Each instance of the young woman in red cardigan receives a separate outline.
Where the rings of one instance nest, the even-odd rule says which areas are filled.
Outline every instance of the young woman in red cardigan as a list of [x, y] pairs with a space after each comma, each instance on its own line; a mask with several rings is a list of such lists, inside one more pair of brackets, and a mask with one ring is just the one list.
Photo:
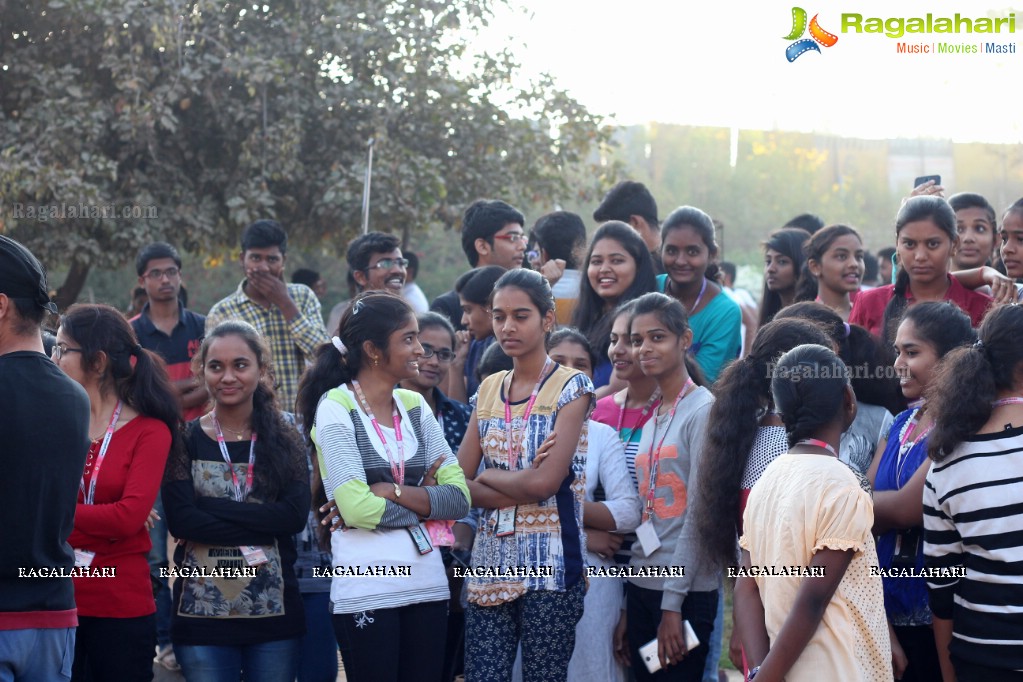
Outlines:
[[81, 576], [74, 579], [79, 624], [76, 635], [72, 680], [151, 680], [153, 654], [156, 642], [155, 604], [147, 557], [151, 546], [147, 525], [170, 451], [180, 448], [178, 403], [159, 358], [139, 345], [131, 327], [116, 309], [103, 305], [76, 305], [62, 318], [52, 357], [62, 370], [85, 388], [91, 400], [90, 446], [81, 483], [72, 534], [69, 538]]

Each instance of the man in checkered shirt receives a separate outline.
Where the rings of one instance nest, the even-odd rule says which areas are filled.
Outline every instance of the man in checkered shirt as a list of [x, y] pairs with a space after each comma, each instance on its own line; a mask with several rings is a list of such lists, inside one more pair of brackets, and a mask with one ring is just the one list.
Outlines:
[[286, 284], [283, 276], [287, 245], [287, 234], [280, 224], [272, 220], [259, 220], [248, 226], [243, 232], [241, 239], [242, 250], [240, 260], [245, 276], [236, 291], [214, 305], [207, 316], [205, 329], [207, 334], [219, 323], [229, 319], [242, 320], [254, 326], [263, 336], [270, 348], [273, 362], [276, 394], [281, 409], [294, 412], [299, 378], [318, 346], [329, 341], [324, 325], [319, 301], [311, 289], [301, 284]]

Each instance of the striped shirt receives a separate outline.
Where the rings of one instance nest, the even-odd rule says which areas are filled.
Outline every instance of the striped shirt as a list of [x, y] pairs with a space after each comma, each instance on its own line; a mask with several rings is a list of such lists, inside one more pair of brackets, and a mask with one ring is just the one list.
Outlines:
[[269, 345], [274, 369], [276, 397], [281, 410], [294, 411], [300, 377], [318, 346], [330, 342], [324, 327], [320, 304], [312, 290], [302, 284], [287, 284], [288, 292], [300, 313], [294, 318], [288, 321], [278, 307], [266, 308], [252, 301], [244, 292], [245, 279], [236, 291], [214, 305], [207, 316], [205, 329], [207, 334], [221, 322], [232, 319], [247, 322], [257, 329]]
[[419, 554], [408, 529], [421, 521], [414, 511], [374, 494], [369, 486], [379, 482], [395, 483], [386, 452], [388, 448], [394, 457], [403, 451], [405, 460], [404, 485], [417, 485], [431, 465], [440, 457], [444, 461], [436, 473], [437, 486], [424, 487], [430, 499], [430, 519], [454, 520], [463, 517], [469, 510], [469, 493], [460, 467], [445, 439], [442, 430], [420, 394], [402, 389], [393, 391], [402, 430], [402, 450], [398, 449], [397, 436], [390, 418], [378, 424], [386, 440], [386, 447], [349, 389], [343, 385], [328, 392], [318, 406], [312, 435], [328, 499], [334, 500], [348, 528], [331, 534], [333, 566], [362, 570], [409, 567], [408, 576], [333, 577], [331, 596], [334, 613], [351, 613], [449, 599], [450, 593], [440, 551]]
[[979, 434], [962, 443], [945, 459], [932, 465], [926, 479], [924, 494], [924, 537], [925, 567], [966, 573], [928, 578], [931, 609], [936, 617], [953, 620], [953, 638], [950, 649], [952, 655], [969, 663], [1008, 670], [1023, 670], [1023, 500], [1023, 428], [1011, 428], [997, 433]]

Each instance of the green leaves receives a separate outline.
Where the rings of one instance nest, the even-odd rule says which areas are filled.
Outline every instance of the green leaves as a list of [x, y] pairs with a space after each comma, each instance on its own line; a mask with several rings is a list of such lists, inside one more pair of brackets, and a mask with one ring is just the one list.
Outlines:
[[[435, 227], [454, 227], [466, 205], [480, 196], [499, 196], [513, 203], [536, 205], [576, 199], [578, 186], [593, 199], [614, 179], [596, 167], [594, 151], [610, 144], [610, 130], [547, 78], [524, 89], [513, 86], [515, 66], [509, 54], [479, 55], [470, 67], [465, 40], [491, 17], [492, 2], [467, 0], [323, 0], [317, 3], [229, 4], [207, 0], [69, 0], [40, 6], [28, 0], [6, 3], [0, 51], [10, 68], [0, 74], [0, 229], [28, 244], [46, 263], [111, 268], [128, 262], [144, 242], [163, 238], [193, 251], [218, 252], [235, 245], [241, 229], [255, 218], [272, 216], [284, 223], [295, 246], [318, 246], [330, 235], [328, 247], [340, 253], [359, 229], [366, 140], [376, 138], [370, 227], [409, 235]], [[158, 207], [158, 218], [57, 219], [43, 223], [15, 219], [9, 206], [26, 201], [134, 206], [146, 201]]]

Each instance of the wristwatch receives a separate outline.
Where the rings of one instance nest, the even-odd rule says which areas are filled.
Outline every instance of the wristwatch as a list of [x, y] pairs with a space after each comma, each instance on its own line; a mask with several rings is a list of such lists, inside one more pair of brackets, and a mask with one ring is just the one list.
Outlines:
[[757, 673], [759, 672], [760, 666], [757, 666], [749, 670], [746, 680], [748, 681], [753, 680]]
[[402, 495], [401, 490], [399, 484], [395, 482], [394, 484], [393, 482], [395, 493], [395, 497], [400, 499], [401, 493]]

